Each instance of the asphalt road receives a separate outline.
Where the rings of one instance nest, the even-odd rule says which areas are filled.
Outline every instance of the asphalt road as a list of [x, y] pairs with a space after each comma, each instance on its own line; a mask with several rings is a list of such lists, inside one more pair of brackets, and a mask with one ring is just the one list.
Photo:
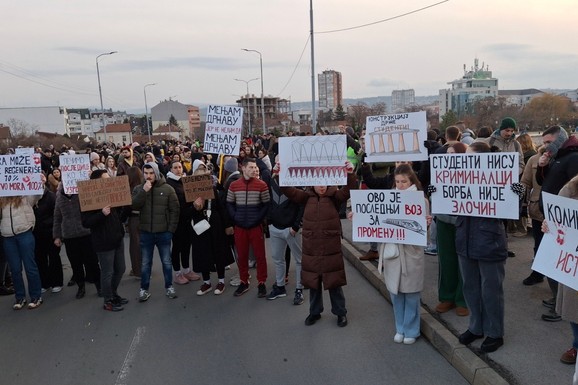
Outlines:
[[[227, 273], [227, 288], [223, 295], [216, 296], [210, 293], [202, 297], [195, 295], [201, 283], [194, 282], [176, 287], [179, 298], [172, 300], [165, 298], [159, 261], [155, 255], [150, 300], [145, 303], [137, 303], [139, 281], [125, 274], [118, 292], [131, 300], [123, 312], [113, 313], [102, 310], [102, 300], [97, 297], [93, 284], [87, 288], [87, 296], [79, 301], [75, 299], [76, 288], [66, 288], [59, 294], [45, 293], [43, 306], [36, 310], [11, 310], [13, 297], [0, 297], [0, 384], [20, 385], [39, 384], [53, 385], [209, 384], [468, 384], [457, 371], [424, 339], [419, 339], [413, 346], [393, 343], [394, 327], [391, 305], [353, 268], [346, 262], [348, 284], [344, 289], [347, 302], [349, 325], [343, 329], [336, 326], [336, 317], [330, 313], [329, 297], [325, 294], [325, 312], [319, 322], [312, 326], [304, 326], [304, 320], [308, 313], [308, 292], [305, 305], [297, 306], [292, 305], [292, 296], [271, 301], [257, 298], [256, 286], [240, 298], [233, 297], [233, 288], [228, 285], [228, 280], [237, 270], [234, 265]], [[72, 273], [62, 251], [66, 282]], [[273, 264], [269, 263], [268, 289], [273, 282]], [[288, 289], [292, 292], [295, 284], [291, 279]]]

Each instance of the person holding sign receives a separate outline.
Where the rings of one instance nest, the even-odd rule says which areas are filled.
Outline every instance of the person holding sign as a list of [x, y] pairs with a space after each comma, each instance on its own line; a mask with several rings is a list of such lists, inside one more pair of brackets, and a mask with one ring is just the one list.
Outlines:
[[347, 178], [347, 185], [339, 189], [335, 186], [318, 186], [310, 187], [305, 191], [292, 187], [283, 187], [279, 190], [291, 200], [299, 204], [305, 204], [303, 216], [302, 237], [302, 262], [301, 283], [306, 287], [310, 288], [310, 307], [309, 314], [305, 321], [305, 325], [309, 326], [315, 324], [321, 317], [323, 310], [323, 288], [329, 291], [333, 314], [337, 315], [337, 326], [342, 327], [347, 326], [348, 322], [346, 315], [345, 298], [341, 287], [347, 284], [341, 247], [341, 238], [342, 230], [339, 215], [339, 206], [350, 198], [350, 189], [356, 189], [358, 185], [352, 164], [346, 160]]
[[172, 239], [171, 259], [174, 272], [174, 282], [180, 285], [187, 284], [191, 281], [199, 280], [200, 276], [192, 270], [190, 266], [192, 229], [190, 224], [193, 212], [193, 206], [192, 202], [187, 202], [185, 198], [185, 193], [182, 180], [184, 173], [182, 162], [172, 162], [171, 169], [167, 174], [167, 184], [173, 187], [179, 201], [180, 208], [179, 223]]
[[[90, 229], [93, 248], [97, 255], [100, 265], [101, 271], [100, 280], [101, 292], [104, 299], [103, 309], [109, 311], [117, 312], [123, 310], [122, 305], [128, 303], [128, 300], [118, 295], [117, 290], [125, 270], [124, 245], [124, 228], [119, 209], [107, 206], [101, 209], [84, 212], [81, 215], [83, 226]], [[111, 178], [105, 168], [91, 172], [90, 179]]]
[[[463, 293], [470, 312], [470, 316], [468, 329], [459, 336], [459, 342], [466, 345], [486, 336], [481, 345], [481, 351], [488, 353], [493, 352], [503, 345], [504, 325], [504, 299], [503, 282], [505, 275], [505, 262], [508, 257], [506, 234], [502, 219], [490, 217], [458, 216], [456, 222], [456, 249], [459, 259], [460, 270], [463, 278]], [[473, 142], [466, 152], [485, 153], [492, 151], [487, 143], [481, 142]], [[515, 183], [510, 187], [520, 196], [525, 195], [525, 189], [520, 183]]]
[[[420, 335], [420, 298], [423, 287], [425, 266], [424, 259], [423, 247], [409, 244], [393, 244], [381, 243], [379, 247], [379, 260], [378, 271], [381, 272], [383, 267], [384, 280], [392, 301], [396, 330], [394, 337], [394, 343], [413, 344]], [[405, 191], [416, 191], [421, 189], [421, 185], [416, 174], [408, 163], [397, 166], [394, 172], [395, 184], [395, 190]], [[432, 217], [427, 213], [423, 213], [427, 219], [427, 226], [431, 224]]]
[[[233, 225], [230, 220], [221, 201], [217, 197], [216, 187], [213, 187], [213, 198], [209, 199], [199, 196], [193, 201], [194, 209], [192, 216], [192, 220], [196, 227], [193, 227], [192, 242], [196, 255], [195, 264], [202, 273], [203, 283], [196, 294], [200, 296], [205, 294], [212, 290], [212, 285], [210, 279], [211, 270], [216, 269], [218, 278], [218, 282], [213, 292], [216, 296], [222, 294], [225, 290], [225, 267], [235, 261], [230, 247], [227, 240], [227, 235], [233, 235]], [[197, 159], [193, 162], [192, 169], [194, 176], [211, 175], [210, 172], [201, 160]], [[204, 230], [198, 227], [205, 220], [210, 226]]]
[[[21, 310], [26, 304], [26, 290], [22, 274], [23, 264], [26, 273], [28, 285], [28, 292], [30, 299], [27, 309], [34, 309], [40, 306], [43, 302], [41, 295], [41, 279], [35, 259], [34, 251], [35, 239], [33, 233], [33, 229], [35, 225], [35, 218], [33, 207], [41, 197], [39, 194], [34, 196], [18, 196], [0, 197], [0, 232], [3, 238], [3, 245], [7, 260], [10, 267], [15, 293], [15, 301], [13, 305], [13, 310]], [[46, 182], [44, 175], [42, 175], [42, 183]]]

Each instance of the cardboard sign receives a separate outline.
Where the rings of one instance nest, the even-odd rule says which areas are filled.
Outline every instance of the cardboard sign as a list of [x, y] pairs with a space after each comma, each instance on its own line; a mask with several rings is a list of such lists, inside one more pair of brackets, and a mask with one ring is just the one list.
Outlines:
[[541, 273], [575, 290], [578, 290], [578, 200], [558, 196], [542, 192], [545, 219], [548, 225], [548, 233], [544, 234], [532, 266], [532, 269]]
[[90, 161], [89, 154], [80, 154], [68, 155], [64, 154], [59, 156], [61, 175], [61, 181], [64, 189], [64, 193], [69, 195], [78, 194], [77, 181], [88, 180], [91, 172]]
[[280, 186], [338, 186], [347, 184], [347, 171], [345, 165], [347, 158], [346, 139], [345, 135], [327, 135], [325, 136], [293, 137], [285, 137], [279, 138], [279, 161], [281, 166], [280, 181]]
[[112, 178], [104, 178], [80, 181], [77, 183], [80, 206], [82, 212], [101, 209], [107, 206], [116, 207], [131, 205], [132, 200], [128, 177], [127, 174]]
[[436, 187], [436, 191], [431, 196], [433, 214], [446, 214], [468, 216], [519, 219], [519, 196], [511, 190], [511, 185], [518, 182], [519, 172], [518, 153], [467, 153], [465, 154], [439, 154], [430, 156], [431, 184]]
[[40, 154], [32, 154], [27, 152], [11, 155], [0, 155], [0, 196], [19, 196], [42, 195], [44, 191], [44, 185], [41, 178], [41, 165]]
[[380, 162], [413, 161], [427, 160], [428, 153], [424, 143], [427, 138], [427, 123], [425, 110], [417, 112], [393, 114], [386, 115], [370, 116], [366, 118], [365, 151], [366, 155], [365, 162]]
[[185, 198], [186, 202], [192, 202], [199, 197], [206, 199], [214, 199], [214, 192], [212, 179], [210, 175], [194, 175], [192, 176], [184, 176], [181, 178], [185, 194]]
[[204, 145], [204, 153], [231, 155], [239, 155], [240, 151], [240, 145], [242, 133], [243, 113], [243, 108], [234, 106], [226, 106], [208, 105], [207, 112]]
[[399, 243], [423, 246], [427, 246], [427, 208], [424, 193], [420, 191], [378, 190], [351, 190], [351, 206], [353, 214], [353, 242], [360, 242]]

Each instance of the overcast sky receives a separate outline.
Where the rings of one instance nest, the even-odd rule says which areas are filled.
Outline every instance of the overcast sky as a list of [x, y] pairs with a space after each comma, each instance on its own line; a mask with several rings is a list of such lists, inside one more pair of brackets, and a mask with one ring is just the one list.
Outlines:
[[[100, 108], [95, 59], [102, 52], [119, 51], [113, 55], [100, 57], [99, 63], [105, 108], [144, 111], [144, 84], [158, 83], [147, 89], [148, 107], [169, 98], [188, 104], [231, 104], [247, 90], [245, 84], [234, 80], [260, 77], [258, 53], [243, 52], [241, 48], [258, 50], [263, 54], [264, 94], [289, 98], [294, 102], [311, 100], [310, 49], [309, 44], [290, 83], [285, 87], [307, 42], [309, 33], [309, 0], [173, 0], [167, 1], [133, 0], [111, 1], [30, 0], [5, 2], [2, 8], [0, 66], [0, 107], [45, 106]], [[544, 88], [578, 88], [578, 51], [575, 40], [578, 35], [578, 0], [450, 0], [426, 10], [387, 22], [348, 31], [315, 34], [315, 73], [331, 68], [343, 74], [343, 97], [353, 98], [389, 95], [393, 89], [414, 88], [417, 95], [434, 95], [450, 81], [463, 76], [463, 65], [472, 66], [475, 57], [489, 66], [501, 89]], [[357, 26], [389, 18], [431, 5], [442, 0], [314, 0], [314, 29], [319, 32]], [[249, 92], [260, 95], [260, 81], [252, 81]]]

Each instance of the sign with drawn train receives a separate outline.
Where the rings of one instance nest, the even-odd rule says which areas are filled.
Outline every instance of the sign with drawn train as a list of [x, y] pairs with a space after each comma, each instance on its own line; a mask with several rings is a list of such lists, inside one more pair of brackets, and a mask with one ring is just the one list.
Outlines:
[[427, 246], [427, 222], [426, 218], [427, 210], [424, 193], [420, 191], [380, 190], [351, 190], [351, 208], [353, 213], [352, 224], [352, 241], [357, 242], [371, 242], [386, 243], [409, 244], [423, 246]]
[[391, 114], [388, 115], [368, 116], [366, 120], [365, 150], [366, 156], [365, 161], [369, 163], [380, 162], [411, 161], [416, 161], [427, 160], [428, 156], [428, 152], [424, 145], [427, 138], [427, 124], [425, 111]]
[[346, 135], [327, 135], [325, 136], [315, 136], [283, 137], [279, 139], [279, 160], [281, 168], [279, 177], [281, 186], [338, 186], [347, 184], [347, 173], [345, 165], [347, 160], [346, 145]]

